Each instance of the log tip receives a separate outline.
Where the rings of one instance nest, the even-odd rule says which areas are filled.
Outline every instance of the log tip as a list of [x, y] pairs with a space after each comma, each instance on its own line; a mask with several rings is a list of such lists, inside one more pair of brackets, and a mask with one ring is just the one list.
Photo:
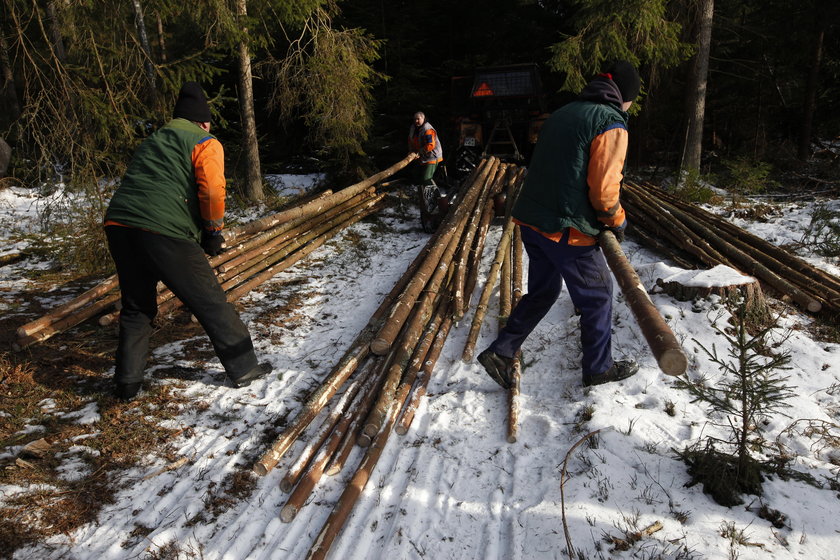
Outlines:
[[252, 471], [261, 476], [265, 476], [269, 471], [270, 470], [266, 465], [261, 462], [258, 462], [253, 466]]
[[513, 434], [511, 434], [507, 436], [507, 441], [512, 444], [517, 442], [517, 436]]
[[382, 356], [387, 354], [389, 350], [391, 345], [385, 340], [381, 338], [376, 338], [370, 342], [370, 349], [375, 355]]
[[822, 308], [822, 307], [821, 303], [815, 300], [813, 300], [808, 303], [807, 308], [809, 312], [815, 313], [819, 312]]
[[658, 364], [662, 372], [668, 375], [675, 376], [680, 376], [686, 372], [688, 364], [686, 355], [681, 349], [675, 348], [665, 350], [658, 360]]
[[287, 504], [281, 509], [280, 516], [281, 521], [285, 523], [289, 523], [294, 520], [298, 511], [297, 508], [289, 504]]

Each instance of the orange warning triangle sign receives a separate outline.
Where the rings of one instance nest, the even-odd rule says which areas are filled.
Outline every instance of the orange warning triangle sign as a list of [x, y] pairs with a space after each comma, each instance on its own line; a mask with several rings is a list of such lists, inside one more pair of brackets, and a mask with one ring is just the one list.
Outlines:
[[494, 95], [493, 91], [487, 82], [483, 82], [474, 90], [473, 95], [475, 97], [490, 96]]

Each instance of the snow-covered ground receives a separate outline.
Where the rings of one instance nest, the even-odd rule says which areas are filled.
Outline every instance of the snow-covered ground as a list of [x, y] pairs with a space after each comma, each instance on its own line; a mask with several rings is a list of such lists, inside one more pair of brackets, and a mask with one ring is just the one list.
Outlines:
[[[572, 447], [590, 431], [601, 430], [592, 445], [582, 445], [569, 454], [563, 498], [569, 536], [584, 558], [773, 559], [837, 560], [840, 556], [839, 495], [827, 482], [837, 481], [840, 449], [817, 441], [803, 430], [784, 431], [800, 418], [825, 421], [840, 437], [840, 345], [812, 340], [801, 326], [811, 320], [793, 310], [783, 315], [773, 336], [778, 351], [791, 352], [791, 370], [784, 372], [795, 392], [784, 415], [776, 414], [758, 428], [766, 441], [779, 443], [796, 456], [792, 466], [822, 482], [823, 489], [793, 480], [767, 479], [763, 497], [746, 496], [744, 505], [727, 508], [716, 504], [698, 485], [687, 487], [691, 476], [673, 451], [725, 430], [711, 424], [709, 410], [659, 371], [631, 314], [616, 287], [613, 356], [638, 360], [640, 373], [625, 381], [584, 389], [580, 381], [578, 321], [568, 297], [562, 297], [525, 344], [519, 440], [506, 442], [506, 394], [475, 364], [460, 360], [473, 312], [452, 330], [411, 430], [404, 436], [393, 435], [332, 551], [333, 559], [567, 559], [560, 483], [564, 460]], [[225, 388], [217, 360], [203, 365], [207, 374], [186, 382], [183, 390], [197, 406], [186, 406], [171, 425], [189, 428], [175, 444], [184, 466], [149, 478], [167, 464], [156, 456], [126, 475], [116, 503], [103, 509], [97, 521], [37, 547], [18, 551], [14, 558], [120, 559], [154, 557], [164, 546], [177, 542], [178, 558], [235, 559], [303, 559], [353, 470], [324, 480], [292, 523], [282, 523], [278, 515], [287, 497], [278, 486], [300, 443], [271, 472], [258, 480], [255, 492], [213, 520], [195, 522], [206, 498], [243, 459], [262, 454], [258, 436], [281, 416], [294, 417], [304, 397], [333, 366], [428, 238], [414, 220], [389, 211], [381, 217], [387, 227], [364, 222], [353, 226], [353, 244], [338, 236], [299, 265], [282, 273], [244, 300], [244, 319], [249, 323], [260, 356], [270, 360], [276, 372], [244, 389]], [[728, 314], [712, 301], [679, 302], [662, 293], [651, 296], [689, 355], [689, 376], [720, 374], [702, 348], [726, 343], [711, 324], [723, 325]], [[24, 248], [6, 241], [14, 229], [36, 227], [35, 200], [23, 189], [0, 190], [0, 254]], [[787, 206], [782, 216], [762, 224], [738, 223], [777, 243], [800, 239], [812, 205]], [[663, 275], [681, 273], [629, 239], [622, 246], [649, 289]], [[624, 551], [616, 551], [604, 538], [641, 530], [657, 522], [664, 526]], [[0, 290], [28, 290], [19, 272], [26, 262], [0, 268]], [[294, 297], [301, 299], [292, 318], [280, 324], [259, 320]], [[155, 349], [157, 361], [178, 361], [186, 341], [173, 341]], [[755, 514], [762, 505], [782, 512], [787, 520], [780, 529]], [[487, 316], [478, 344], [479, 351], [495, 337], [496, 316]], [[500, 231], [494, 224], [485, 249], [485, 271], [489, 266]], [[97, 416], [96, 406], [79, 411], [79, 422], [93, 422]], [[0, 487], [0, 500], [25, 488]], [[833, 267], [808, 254], [811, 261]], [[362, 452], [357, 447], [348, 465]]]

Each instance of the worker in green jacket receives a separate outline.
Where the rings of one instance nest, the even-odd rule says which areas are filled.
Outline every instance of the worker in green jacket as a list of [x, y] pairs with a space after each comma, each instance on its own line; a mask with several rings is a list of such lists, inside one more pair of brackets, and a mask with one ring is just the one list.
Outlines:
[[574, 306], [580, 313], [582, 384], [588, 386], [621, 380], [637, 373], [638, 367], [633, 361], [613, 361], [611, 349], [612, 302], [612, 279], [598, 244], [598, 234], [609, 229], [622, 241], [627, 219], [619, 197], [628, 142], [627, 111], [640, 91], [640, 79], [636, 68], [628, 61], [618, 61], [589, 82], [577, 99], [554, 112], [542, 127], [523, 187], [512, 211], [513, 219], [521, 226], [522, 240], [529, 258], [528, 291], [512, 312], [499, 336], [478, 358], [489, 375], [503, 387], [510, 387], [513, 361], [525, 340], [557, 300], [565, 283]]
[[173, 119], [141, 143], [110, 202], [104, 220], [106, 236], [119, 278], [122, 304], [119, 322], [119, 338], [114, 379], [116, 397], [125, 400], [133, 399], [140, 390], [149, 351], [149, 340], [157, 310], [157, 284], [160, 280], [182, 301], [204, 328], [231, 382], [239, 388], [270, 372], [270, 365], [258, 363], [250, 334], [219, 284], [205, 255], [215, 256], [222, 252], [226, 180], [224, 174], [224, 155], [221, 143], [210, 133], [211, 115], [205, 94], [197, 82], [186, 82], [181, 89], [173, 113]]

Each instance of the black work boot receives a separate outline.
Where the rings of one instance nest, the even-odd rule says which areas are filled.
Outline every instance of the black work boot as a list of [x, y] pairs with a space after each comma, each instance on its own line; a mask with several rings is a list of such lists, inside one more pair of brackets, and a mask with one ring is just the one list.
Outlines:
[[141, 382], [125, 383], [115, 382], [113, 394], [119, 400], [127, 402], [133, 400], [135, 396], [139, 393], [142, 384]]
[[272, 372], [273, 368], [269, 362], [264, 362], [259, 364], [243, 375], [235, 379], [231, 378], [231, 381], [235, 387], [240, 388], [248, 386], [251, 382], [264, 376]]
[[507, 389], [511, 388], [513, 381], [513, 369], [514, 359], [499, 355], [487, 348], [477, 356], [478, 362], [483, 366], [485, 370], [492, 379], [503, 388]]
[[622, 380], [630, 377], [636, 373], [639, 368], [638, 364], [632, 361], [616, 361], [609, 369], [602, 373], [583, 377], [583, 385], [586, 387]]

